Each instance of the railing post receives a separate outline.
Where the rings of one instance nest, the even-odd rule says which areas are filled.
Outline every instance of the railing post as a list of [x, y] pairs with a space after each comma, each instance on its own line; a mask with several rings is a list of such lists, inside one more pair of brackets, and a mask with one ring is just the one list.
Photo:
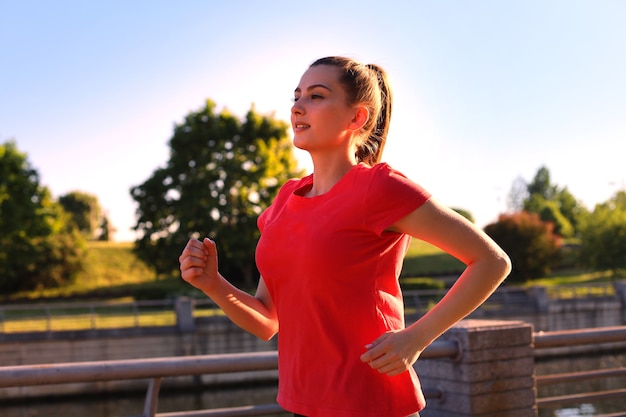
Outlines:
[[158, 399], [162, 378], [158, 377], [150, 380], [144, 404], [144, 408], [142, 417], [154, 417], [157, 411]]
[[90, 319], [91, 329], [89, 330], [96, 330], [97, 328], [96, 319], [97, 321], [95, 307], [93, 304], [90, 304], [89, 308], [90, 314]]
[[532, 298], [534, 302], [535, 312], [540, 314], [549, 312], [549, 305], [550, 301], [548, 295], [546, 287], [538, 286], [534, 286], [530, 288], [530, 293]]
[[617, 296], [621, 303], [622, 323], [626, 323], [626, 281], [615, 281], [613, 285], [614, 285], [615, 292]]
[[456, 359], [438, 359], [418, 360], [416, 368], [423, 386], [439, 388], [444, 393], [442, 399], [429, 401], [425, 410], [419, 413], [423, 417], [537, 417], [536, 390], [534, 380], [534, 360], [532, 340], [532, 325], [517, 321], [473, 320], [461, 321], [440, 338], [444, 340], [455, 340], [460, 344], [461, 356]]
[[134, 327], [138, 328], [139, 326], [140, 328], [140, 316], [139, 307], [137, 301], [134, 301], [132, 304], [133, 315], [134, 323]]
[[534, 286], [528, 289], [534, 310], [533, 322], [537, 328], [542, 330], [547, 329], [551, 329], [551, 317], [550, 312], [551, 302], [546, 287], [540, 286]]
[[195, 329], [195, 322], [193, 316], [193, 300], [188, 297], [180, 297], [176, 299], [175, 303], [176, 321], [178, 330], [183, 333], [193, 332]]
[[52, 317], [49, 306], [48, 305], [45, 309], [46, 315], [46, 330], [47, 332], [51, 332], [52, 330]]

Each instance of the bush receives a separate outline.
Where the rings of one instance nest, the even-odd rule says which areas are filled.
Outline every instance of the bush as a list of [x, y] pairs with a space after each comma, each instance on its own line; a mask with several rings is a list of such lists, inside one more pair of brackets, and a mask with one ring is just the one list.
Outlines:
[[560, 237], [554, 233], [554, 227], [552, 223], [543, 222], [537, 214], [523, 211], [517, 213], [501, 215], [496, 223], [489, 224], [485, 228], [485, 232], [510, 256], [513, 267], [508, 281], [517, 282], [524, 282], [528, 280], [548, 275], [553, 267], [559, 262], [561, 241]]

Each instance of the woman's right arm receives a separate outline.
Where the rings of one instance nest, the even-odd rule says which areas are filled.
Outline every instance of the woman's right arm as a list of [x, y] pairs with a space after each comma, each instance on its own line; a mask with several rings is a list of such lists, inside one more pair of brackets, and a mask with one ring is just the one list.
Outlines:
[[228, 282], [218, 271], [218, 257], [215, 243], [206, 237], [202, 242], [195, 239], [190, 239], [179, 258], [182, 279], [202, 291], [215, 302], [236, 325], [264, 340], [270, 340], [278, 331], [278, 320], [275, 307], [262, 277], [259, 282], [255, 296], [251, 295], [237, 288]]

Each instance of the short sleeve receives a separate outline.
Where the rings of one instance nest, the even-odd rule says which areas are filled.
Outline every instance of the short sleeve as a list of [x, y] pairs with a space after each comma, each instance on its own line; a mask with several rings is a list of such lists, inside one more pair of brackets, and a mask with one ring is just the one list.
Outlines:
[[309, 178], [307, 177], [302, 179], [289, 179], [280, 189], [277, 195], [271, 204], [260, 215], [257, 219], [257, 227], [262, 234], [267, 224], [271, 222], [286, 202], [293, 191], [300, 186], [301, 183], [309, 180]]
[[266, 218], [269, 214], [268, 215], [268, 211], [272, 209], [272, 208], [271, 204], [269, 207], [265, 209], [257, 219], [257, 227], [261, 233], [262, 233], [265, 227], [265, 222]]
[[380, 163], [371, 168], [372, 177], [366, 198], [366, 219], [367, 227], [379, 235], [390, 226], [424, 204], [431, 197], [430, 193], [398, 171], [395, 170], [385, 163]]

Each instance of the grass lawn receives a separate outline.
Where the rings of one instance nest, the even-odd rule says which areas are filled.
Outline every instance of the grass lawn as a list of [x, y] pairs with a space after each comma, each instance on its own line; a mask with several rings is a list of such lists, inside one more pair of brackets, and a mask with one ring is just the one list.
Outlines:
[[[177, 276], [158, 279], [146, 264], [136, 258], [132, 252], [133, 243], [99, 242], [89, 242], [85, 269], [72, 284], [59, 288], [39, 290], [15, 294], [8, 296], [0, 296], [0, 302], [36, 302], [60, 300], [65, 301], [102, 300], [121, 301], [148, 300], [170, 298], [180, 295], [201, 296], [200, 292], [184, 282]], [[461, 262], [437, 248], [425, 242], [413, 239], [405, 259], [401, 281], [415, 283], [417, 287], [429, 287], [427, 281], [441, 281], [442, 277], [459, 275], [464, 266]], [[555, 286], [590, 283], [610, 282], [612, 276], [607, 272], [575, 271], [556, 272], [547, 277], [530, 282], [525, 285]]]
[[44, 289], [18, 293], [7, 296], [0, 296], [0, 300], [20, 302], [52, 300], [72, 300], [76, 301], [97, 299], [104, 300], [132, 301], [134, 299], [156, 299], [174, 295], [178, 292], [182, 292], [191, 290], [189, 286], [176, 277], [164, 279], [158, 279], [153, 271], [143, 262], [136, 258], [132, 251], [133, 244], [129, 242], [87, 242], [87, 257], [83, 271], [79, 273], [74, 282], [60, 288]]
[[447, 275], [458, 275], [463, 271], [464, 267], [463, 263], [440, 249], [428, 243], [413, 238], [403, 265], [402, 277], [429, 277]]

